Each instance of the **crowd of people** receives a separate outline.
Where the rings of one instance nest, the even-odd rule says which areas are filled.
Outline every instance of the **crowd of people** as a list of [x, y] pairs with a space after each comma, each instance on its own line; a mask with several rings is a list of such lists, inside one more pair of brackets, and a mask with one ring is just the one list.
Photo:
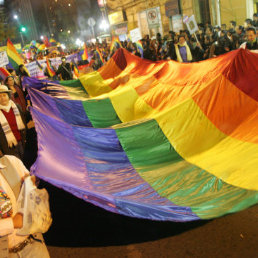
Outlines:
[[[160, 33], [157, 33], [156, 38], [150, 39], [147, 34], [142, 40], [143, 50], [143, 58], [145, 58], [153, 61], [162, 60], [167, 60], [169, 59], [181, 62], [192, 62], [199, 61], [218, 56], [220, 55], [239, 48], [246, 48], [252, 50], [258, 50], [258, 38], [257, 34], [258, 22], [258, 14], [254, 14], [254, 20], [246, 19], [243, 26], [237, 25], [235, 21], [231, 21], [228, 29], [225, 23], [220, 26], [212, 26], [209, 24], [198, 24], [199, 30], [191, 36], [188, 30], [182, 30], [178, 33], [170, 31], [168, 36], [161, 37]], [[122, 43], [127, 50], [139, 56], [141, 56], [135, 44], [126, 41]]]
[[[246, 19], [243, 25], [238, 25], [235, 21], [231, 21], [229, 25], [223, 24], [220, 26], [213, 26], [207, 23], [205, 24], [198, 24], [198, 31], [191, 35], [188, 30], [181, 30], [178, 32], [170, 31], [162, 37], [160, 33], [157, 33], [155, 37], [150, 38], [150, 35], [145, 35], [140, 41], [142, 45], [142, 51], [128, 36], [128, 39], [120, 42], [119, 46], [111, 47], [111, 44], [104, 40], [101, 43], [97, 40], [95, 44], [91, 43], [87, 44], [87, 49], [89, 54], [90, 60], [80, 60], [76, 63], [66, 64], [64, 66], [52, 67], [59, 76], [54, 79], [64, 79], [68, 80], [73, 78], [72, 74], [74, 65], [86, 65], [86, 64], [94, 70], [98, 69], [104, 64], [96, 50], [98, 48], [102, 55], [103, 59], [106, 63], [119, 47], [122, 47], [135, 55], [152, 61], [165, 60], [174, 60], [180, 62], [195, 62], [204, 60], [224, 54], [232, 50], [240, 48], [245, 48], [251, 50], [258, 50], [258, 38], [257, 34], [258, 24], [258, 14], [254, 13], [253, 19]], [[35, 58], [39, 60], [47, 57], [49, 58], [62, 57], [73, 54], [79, 54], [82, 49], [71, 49], [65, 51], [59, 47], [58, 51], [52, 51], [47, 50], [38, 52]], [[26, 62], [35, 61], [34, 57], [24, 61]], [[50, 77], [46, 69], [45, 75]], [[63, 74], [66, 78], [62, 78]]]

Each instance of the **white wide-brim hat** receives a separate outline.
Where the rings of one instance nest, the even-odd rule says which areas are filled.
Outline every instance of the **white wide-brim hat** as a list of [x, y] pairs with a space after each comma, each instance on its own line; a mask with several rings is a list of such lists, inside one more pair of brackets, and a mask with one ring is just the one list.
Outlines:
[[12, 91], [10, 90], [9, 90], [7, 86], [3, 85], [0, 85], [0, 93], [8, 93]]

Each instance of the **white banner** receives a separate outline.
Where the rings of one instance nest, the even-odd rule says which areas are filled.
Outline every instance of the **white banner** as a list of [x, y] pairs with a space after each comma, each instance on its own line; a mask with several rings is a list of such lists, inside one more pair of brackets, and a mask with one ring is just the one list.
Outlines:
[[195, 19], [194, 15], [193, 15], [186, 21], [187, 29], [189, 30], [190, 34], [194, 34], [197, 30], [198, 32], [198, 26]]
[[149, 26], [150, 25], [159, 24], [159, 22], [158, 9], [156, 8], [152, 8], [147, 10], [146, 9], [146, 14]]
[[137, 29], [134, 29], [130, 31], [130, 35], [132, 40], [132, 42], [137, 42], [137, 41], [142, 39], [141, 33], [139, 28], [135, 28]]

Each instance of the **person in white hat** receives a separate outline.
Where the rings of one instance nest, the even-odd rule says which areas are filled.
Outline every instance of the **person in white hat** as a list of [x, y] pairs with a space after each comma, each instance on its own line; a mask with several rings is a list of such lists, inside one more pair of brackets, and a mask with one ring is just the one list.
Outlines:
[[24, 116], [20, 106], [15, 104], [11, 99], [11, 89], [10, 91], [6, 85], [0, 85], [0, 149], [3, 154], [14, 155], [21, 159], [23, 158], [25, 141], [26, 137], [26, 125]]

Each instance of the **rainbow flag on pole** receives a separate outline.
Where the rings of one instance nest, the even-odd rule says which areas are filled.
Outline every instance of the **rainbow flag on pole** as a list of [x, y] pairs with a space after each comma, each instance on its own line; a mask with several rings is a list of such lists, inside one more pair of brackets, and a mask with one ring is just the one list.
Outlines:
[[79, 72], [78, 68], [76, 64], [74, 64], [74, 69], [73, 69], [75, 77], [78, 78], [79, 78]]
[[84, 51], [82, 55], [82, 60], [88, 60], [88, 56], [89, 58], [88, 53], [86, 43], [84, 43]]
[[111, 53], [113, 49], [115, 46], [118, 50], [118, 48], [122, 48], [122, 46], [118, 36], [113, 36], [111, 43], [110, 50]]
[[49, 61], [49, 59], [46, 60], [47, 68], [48, 72], [50, 77], [52, 77], [56, 75], [55, 71], [54, 70]]
[[104, 63], [105, 62], [100, 50], [98, 49], [100, 48], [96, 47], [96, 52], [97, 52], [102, 63], [103, 65]]
[[141, 41], [140, 40], [136, 42], [136, 45], [140, 53], [142, 58], [143, 58], [143, 47]]
[[23, 64], [23, 60], [19, 54], [18, 53], [16, 49], [10, 39], [8, 39], [7, 42], [7, 53], [9, 61], [11, 65], [14, 69], [18, 70], [19, 66], [19, 65]]

